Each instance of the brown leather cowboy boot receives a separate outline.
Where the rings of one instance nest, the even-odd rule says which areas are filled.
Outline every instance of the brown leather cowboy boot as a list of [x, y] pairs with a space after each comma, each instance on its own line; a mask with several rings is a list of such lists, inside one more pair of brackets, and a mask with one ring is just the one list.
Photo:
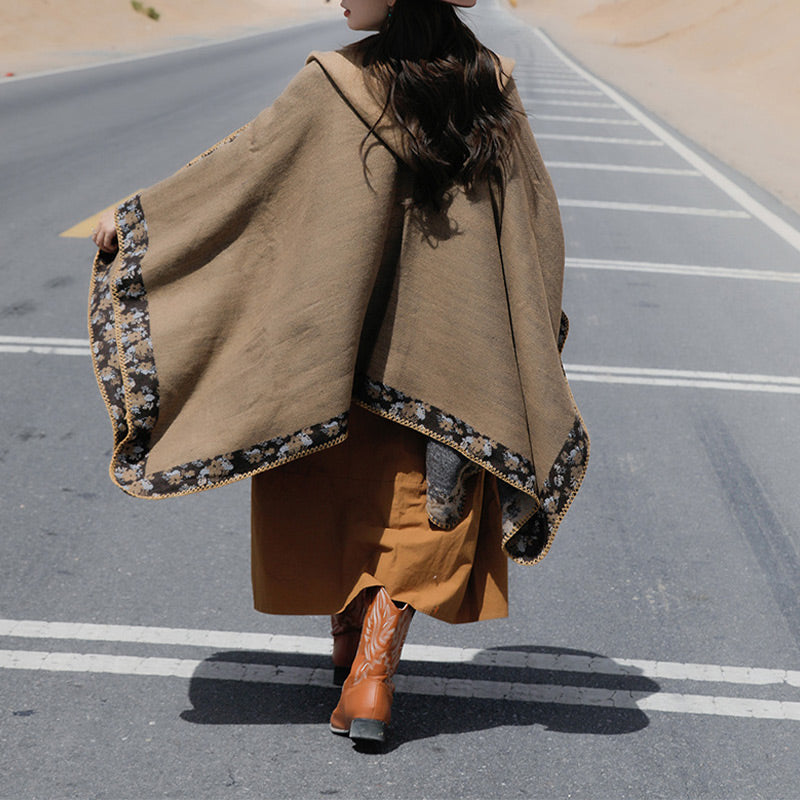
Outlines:
[[331, 731], [364, 742], [385, 742], [386, 729], [391, 719], [391, 709], [394, 687], [391, 679], [396, 671], [414, 609], [407, 605], [402, 608], [396, 606], [382, 586], [375, 595], [367, 610], [356, 656], [349, 674], [343, 685], [340, 700], [332, 714], [330, 723]]
[[334, 667], [334, 685], [341, 686], [349, 673], [357, 651], [366, 610], [374, 593], [374, 589], [366, 589], [358, 594], [345, 608], [342, 612], [331, 615], [331, 633], [333, 637], [333, 646], [332, 659]]

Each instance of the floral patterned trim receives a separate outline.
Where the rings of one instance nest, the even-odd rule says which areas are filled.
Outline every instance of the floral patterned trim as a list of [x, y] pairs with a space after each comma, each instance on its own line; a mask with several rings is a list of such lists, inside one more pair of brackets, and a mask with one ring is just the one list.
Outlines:
[[110, 287], [110, 273], [113, 263], [105, 254], [99, 251], [94, 264], [89, 301], [89, 330], [93, 363], [96, 379], [110, 416], [114, 433], [114, 446], [118, 445], [127, 435], [127, 424], [125, 418], [125, 403], [115, 335], [113, 304]]
[[[325, 421], [244, 449], [182, 464], [157, 473], [145, 473], [151, 433], [158, 418], [159, 392], [141, 264], [148, 247], [148, 230], [138, 194], [119, 205], [116, 217], [120, 248], [117, 260], [110, 262], [98, 254], [93, 271], [89, 324], [95, 373], [114, 428], [115, 449], [111, 465], [112, 479], [127, 492], [138, 497], [158, 498], [187, 494], [230, 483], [334, 445], [347, 438], [348, 411]], [[389, 386], [365, 378], [356, 383], [354, 399], [372, 411], [416, 430], [457, 450], [469, 460], [499, 477], [504, 547], [512, 559], [523, 564], [536, 564], [547, 554], [556, 531], [583, 480], [589, 455], [589, 440], [577, 409], [574, 426], [539, 491], [532, 462], [477, 431], [468, 424], [425, 402], [414, 399]], [[561, 343], [565, 337], [567, 324], [563, 317]]]
[[580, 416], [576, 411], [576, 420], [559, 454], [539, 492], [541, 505], [529, 519], [515, 531], [504, 537], [504, 546], [513, 560], [526, 565], [535, 564], [542, 560], [549, 550], [556, 532], [584, 479], [590, 453], [590, 441]]
[[114, 480], [127, 492], [138, 497], [159, 498], [189, 494], [228, 484], [337, 444], [344, 440], [347, 434], [348, 411], [323, 423], [304, 428], [290, 435], [273, 438], [241, 450], [218, 455], [212, 458], [194, 460], [157, 473], [145, 474], [143, 456], [136, 447], [119, 449], [112, 464]]
[[480, 434], [468, 424], [432, 405], [412, 398], [393, 388], [365, 377], [355, 386], [355, 396], [369, 409], [423, 432], [429, 436], [452, 446], [472, 461], [487, 469], [528, 494], [535, 495], [536, 483], [533, 465], [530, 460], [510, 450], [503, 445]]
[[124, 491], [139, 497], [157, 498], [186, 494], [226, 484], [341, 442], [346, 437], [348, 412], [343, 413], [324, 422], [229, 453], [185, 463], [157, 473], [145, 473], [151, 433], [158, 419], [159, 389], [152, 343], [146, 293], [141, 274], [141, 263], [148, 246], [147, 227], [139, 197], [135, 196], [119, 205], [116, 216], [119, 250], [116, 269], [101, 256], [96, 259], [90, 301], [90, 332], [95, 373], [114, 428], [115, 450], [111, 465], [112, 478]]
[[527, 459], [479, 433], [468, 424], [423, 401], [414, 399], [384, 384], [364, 378], [355, 385], [354, 397], [361, 405], [378, 414], [418, 430], [432, 438], [447, 444], [502, 480], [499, 484], [502, 516], [503, 546], [514, 561], [525, 565], [538, 563], [549, 550], [556, 532], [584, 477], [589, 450], [589, 440], [577, 410], [575, 423], [541, 490], [537, 490], [533, 464]]

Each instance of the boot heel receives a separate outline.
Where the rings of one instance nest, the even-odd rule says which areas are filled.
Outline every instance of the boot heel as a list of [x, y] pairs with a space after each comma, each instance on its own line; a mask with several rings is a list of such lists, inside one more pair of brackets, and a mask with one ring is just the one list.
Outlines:
[[358, 718], [352, 721], [349, 733], [350, 738], [359, 741], [385, 743], [387, 725], [384, 721], [372, 719]]

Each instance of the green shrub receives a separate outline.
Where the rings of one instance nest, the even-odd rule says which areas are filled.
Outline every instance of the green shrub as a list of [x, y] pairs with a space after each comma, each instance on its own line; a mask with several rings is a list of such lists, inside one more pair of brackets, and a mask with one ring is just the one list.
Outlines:
[[136, 12], [144, 14], [149, 18], [157, 21], [160, 17], [160, 13], [152, 6], [145, 8], [144, 4], [139, 0], [131, 0], [131, 6]]

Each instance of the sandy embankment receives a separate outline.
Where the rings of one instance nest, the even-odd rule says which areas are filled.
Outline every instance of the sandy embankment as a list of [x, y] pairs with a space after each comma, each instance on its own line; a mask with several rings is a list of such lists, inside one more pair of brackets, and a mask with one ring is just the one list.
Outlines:
[[800, 2], [794, 0], [579, 0], [518, 0], [517, 14], [544, 29], [595, 73], [615, 84], [724, 161], [741, 171], [800, 213]]
[[132, 9], [130, 0], [0, 0], [0, 77], [10, 72], [19, 75], [38, 71], [85, 64], [150, 51], [169, 49], [211, 39], [222, 39], [285, 24], [342, 15], [337, 2], [326, 3], [322, 0], [142, 0], [143, 7], [154, 7], [161, 17], [156, 21]]

